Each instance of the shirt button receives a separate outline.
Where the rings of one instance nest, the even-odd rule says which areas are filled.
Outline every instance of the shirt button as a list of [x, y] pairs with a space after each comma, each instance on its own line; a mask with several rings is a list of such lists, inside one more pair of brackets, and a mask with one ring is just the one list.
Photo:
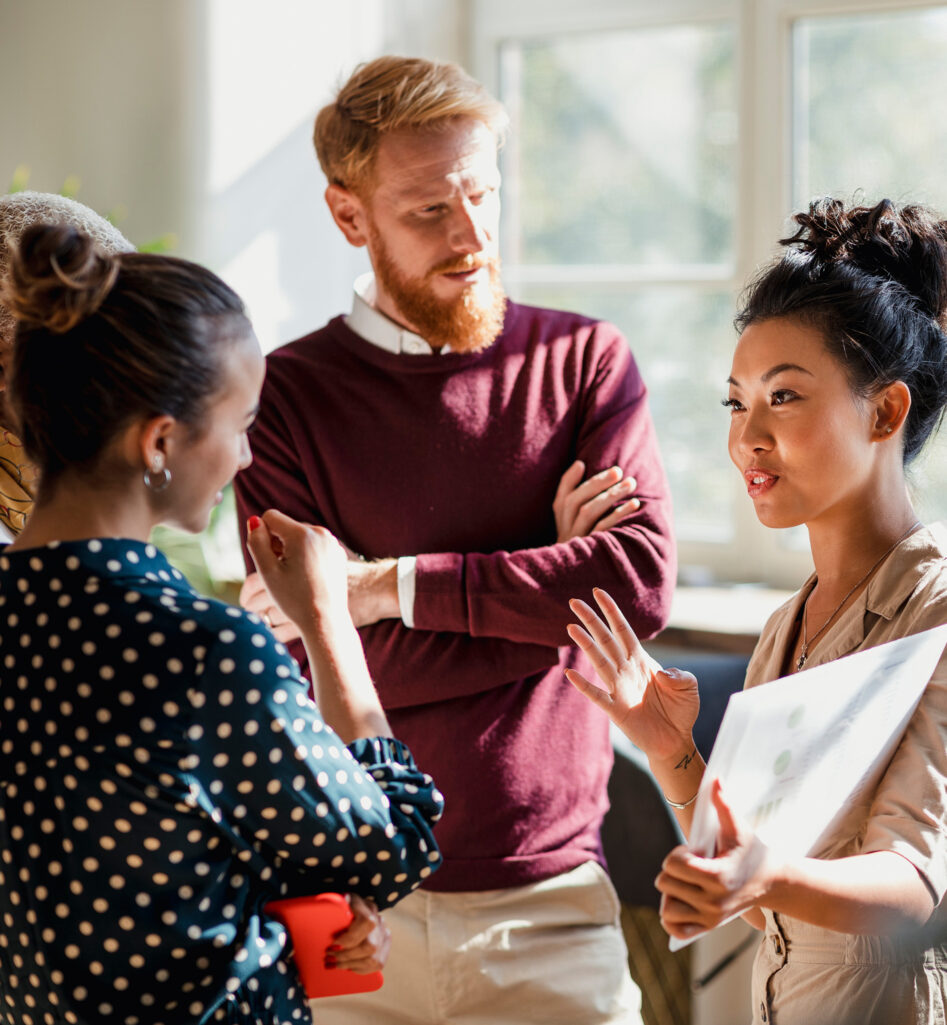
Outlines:
[[777, 955], [781, 955], [782, 951], [782, 947], [779, 935], [774, 935], [772, 936], [774, 948]]

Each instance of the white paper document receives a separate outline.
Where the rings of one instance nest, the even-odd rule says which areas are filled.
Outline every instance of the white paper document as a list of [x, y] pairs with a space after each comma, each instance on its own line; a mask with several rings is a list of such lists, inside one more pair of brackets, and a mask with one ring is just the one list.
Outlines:
[[[695, 807], [688, 847], [706, 857], [715, 850], [718, 820], [709, 795], [713, 779], [720, 779], [724, 797], [737, 816], [749, 823], [762, 841], [785, 857], [817, 854], [842, 817], [872, 795], [937, 665], [947, 641], [946, 625], [871, 648], [731, 696], [707, 766]], [[671, 940], [671, 949], [678, 950], [696, 938], [687, 941]]]

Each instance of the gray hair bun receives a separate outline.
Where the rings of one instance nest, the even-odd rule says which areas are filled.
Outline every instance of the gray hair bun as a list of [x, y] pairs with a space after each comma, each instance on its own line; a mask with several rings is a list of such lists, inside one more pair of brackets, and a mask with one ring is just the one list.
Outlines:
[[[7, 276], [11, 257], [26, 229], [38, 224], [63, 224], [71, 226], [89, 238], [103, 253], [112, 254], [134, 251], [134, 247], [116, 227], [89, 207], [72, 199], [59, 195], [29, 191], [0, 196], [0, 283]], [[5, 300], [0, 295], [0, 338], [12, 340], [15, 323], [12, 313], [5, 307]]]

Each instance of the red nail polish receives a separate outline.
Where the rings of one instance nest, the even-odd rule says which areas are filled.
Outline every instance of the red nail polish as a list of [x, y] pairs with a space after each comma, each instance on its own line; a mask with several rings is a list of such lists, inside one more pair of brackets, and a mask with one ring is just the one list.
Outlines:
[[253, 532], [261, 526], [262, 522], [261, 517], [254, 515], [247, 520], [248, 531]]

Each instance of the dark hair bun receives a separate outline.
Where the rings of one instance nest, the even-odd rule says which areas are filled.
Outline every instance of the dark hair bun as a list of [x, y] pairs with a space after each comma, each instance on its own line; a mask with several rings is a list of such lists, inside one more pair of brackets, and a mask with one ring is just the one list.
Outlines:
[[886, 198], [873, 207], [847, 207], [841, 199], [825, 198], [814, 201], [807, 212], [795, 214], [796, 234], [781, 241], [787, 250], [748, 286], [735, 322], [741, 332], [756, 322], [778, 318], [795, 318], [820, 331], [828, 351], [846, 371], [854, 394], [866, 397], [899, 380], [910, 388], [911, 404], [903, 433], [903, 459], [909, 464], [937, 428], [947, 408], [947, 223], [929, 208], [913, 205], [898, 207]]
[[799, 228], [795, 234], [782, 242], [824, 263], [846, 261], [869, 274], [898, 282], [917, 302], [922, 310], [947, 326], [947, 221], [940, 220], [927, 208], [915, 205], [898, 207], [886, 198], [873, 207], [861, 206], [847, 208], [841, 200], [828, 197], [812, 201], [808, 213], [798, 213], [793, 217]]
[[35, 225], [24, 232], [12, 259], [3, 301], [16, 318], [30, 327], [40, 327], [56, 333], [65, 333], [97, 311], [115, 283], [119, 270], [119, 258], [105, 253], [87, 236], [67, 225]]

